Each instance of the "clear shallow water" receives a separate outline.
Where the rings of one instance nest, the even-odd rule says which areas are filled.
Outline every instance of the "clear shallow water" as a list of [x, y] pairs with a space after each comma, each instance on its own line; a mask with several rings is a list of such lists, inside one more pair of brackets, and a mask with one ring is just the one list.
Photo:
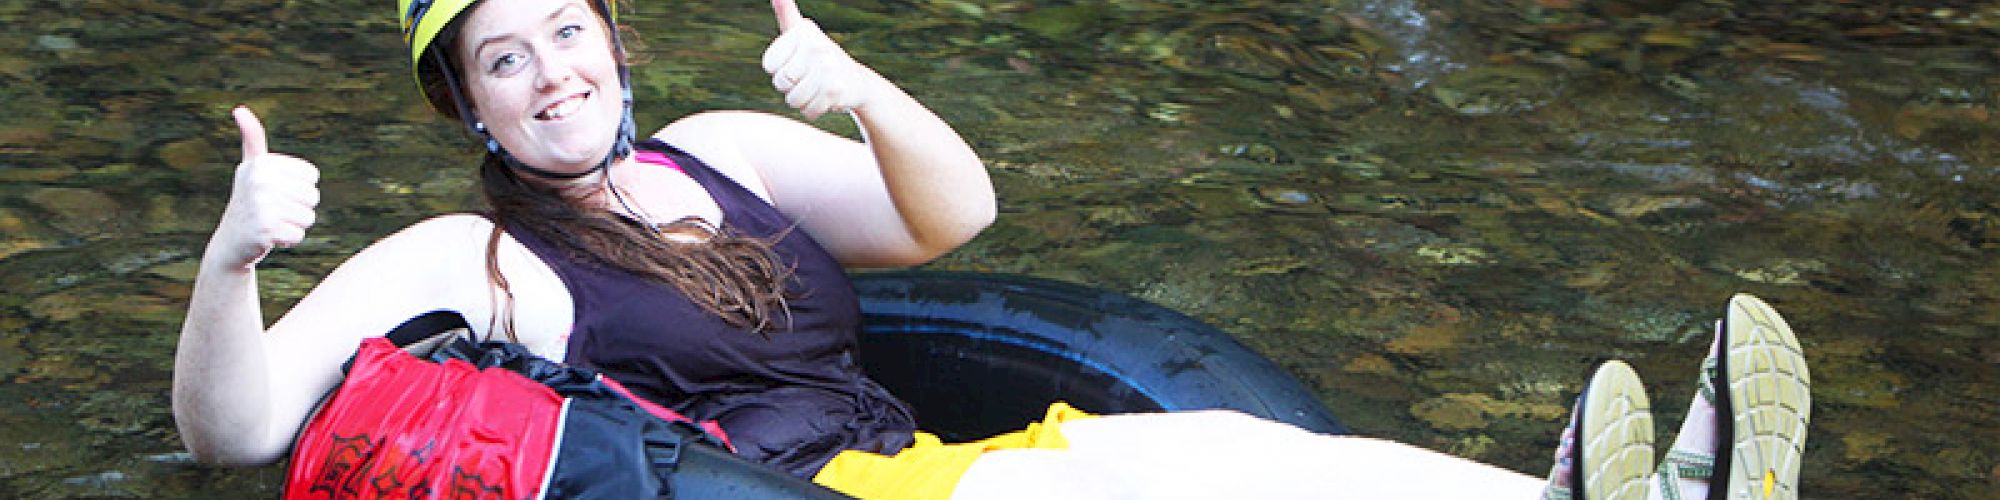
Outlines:
[[[1807, 497], [1991, 498], [2000, 493], [2000, 390], [2000, 184], [1995, 183], [2000, 10], [1990, 6], [1876, 7], [1830, 2], [1776, 6], [1632, 1], [978, 2], [912, 1], [807, 2], [803, 7], [856, 54], [936, 108], [983, 152], [1000, 188], [1003, 217], [984, 237], [930, 267], [1034, 274], [1124, 291], [1212, 321], [1301, 376], [1356, 429], [1542, 474], [1568, 401], [1596, 360], [1627, 358], [1647, 379], [1664, 422], [1678, 422], [1711, 321], [1730, 292], [1753, 292], [1778, 305], [1805, 339], [1818, 397], [1806, 471]], [[470, 155], [456, 129], [430, 117], [412, 90], [388, 5], [348, 0], [290, 2], [274, 13], [253, 2], [0, 0], [0, 251], [0, 497], [271, 497], [279, 484], [279, 469], [219, 470], [191, 466], [180, 451], [167, 400], [172, 350], [196, 256], [220, 211], [237, 152], [227, 108], [247, 102], [264, 115], [276, 149], [311, 158], [324, 169], [321, 221], [306, 245], [271, 260], [261, 276], [273, 315], [359, 245], [428, 214], [473, 207]], [[641, 122], [656, 125], [700, 108], [782, 109], [755, 60], [775, 27], [761, 3], [641, 5], [629, 16], [652, 60], [636, 71]]]

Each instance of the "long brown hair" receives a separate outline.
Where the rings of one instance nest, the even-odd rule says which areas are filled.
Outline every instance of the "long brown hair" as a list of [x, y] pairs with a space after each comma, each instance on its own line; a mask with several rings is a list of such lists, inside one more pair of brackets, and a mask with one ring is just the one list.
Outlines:
[[[525, 180], [497, 153], [487, 152], [479, 167], [480, 186], [494, 223], [511, 231], [524, 231], [552, 244], [570, 257], [605, 265], [672, 286], [693, 303], [731, 325], [760, 333], [789, 326], [788, 292], [794, 269], [772, 250], [772, 244], [787, 233], [774, 234], [769, 240], [743, 235], [726, 226], [716, 227], [698, 221], [678, 220], [662, 228], [649, 228], [602, 209], [586, 208], [558, 187]], [[431, 57], [419, 63], [419, 78], [434, 108], [455, 120], [463, 121], [451, 99], [454, 92], [469, 100], [463, 89], [452, 89]], [[428, 50], [438, 51], [449, 69], [463, 69], [456, 49], [461, 17], [443, 29]], [[662, 232], [685, 233], [690, 231], [706, 237], [683, 242], [665, 237]], [[504, 278], [497, 275], [497, 256], [488, 252], [488, 269], [494, 271], [495, 284], [505, 291]], [[615, 55], [623, 65], [629, 62], [622, 49]]]
[[[491, 152], [479, 166], [481, 187], [495, 223], [511, 230], [526, 231], [573, 257], [613, 267], [674, 287], [695, 304], [733, 326], [759, 332], [789, 326], [788, 285], [794, 270], [773, 252], [770, 241], [741, 234], [726, 226], [718, 227], [687, 220], [673, 222], [658, 232], [604, 210], [585, 209], [555, 188], [526, 180]], [[681, 241], [664, 237], [662, 232], [694, 231], [707, 237], [693, 241]], [[786, 235], [773, 235], [773, 241]]]

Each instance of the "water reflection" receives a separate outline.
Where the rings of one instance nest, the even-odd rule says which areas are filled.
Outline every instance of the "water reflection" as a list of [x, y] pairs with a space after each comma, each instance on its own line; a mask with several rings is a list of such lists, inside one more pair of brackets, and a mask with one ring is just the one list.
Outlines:
[[[866, 0], [805, 5], [860, 58], [902, 82], [965, 132], [990, 161], [1006, 212], [991, 232], [934, 267], [1036, 274], [1126, 291], [1212, 321], [1306, 378], [1354, 428], [1540, 473], [1569, 399], [1595, 359], [1633, 359], [1668, 423], [1679, 419], [1709, 322], [1729, 291], [1754, 291], [1780, 306], [1804, 335], [1820, 397], [1806, 473], [1808, 497], [2000, 497], [1996, 380], [2000, 380], [2000, 184], [1996, 180], [1997, 11], [1989, 6], [1614, 1], [1014, 2]], [[180, 451], [166, 400], [174, 337], [200, 248], [220, 211], [236, 151], [226, 109], [247, 102], [265, 115], [277, 148], [314, 159], [325, 171], [321, 220], [306, 244], [273, 260], [259, 278], [274, 314], [357, 246], [426, 214], [472, 207], [469, 156], [456, 129], [433, 120], [410, 88], [388, 7], [354, 0], [294, 1], [275, 13], [255, 2], [0, 0], [0, 164], [0, 457], [0, 497], [272, 497], [276, 471], [194, 468]], [[754, 60], [773, 28], [761, 4], [638, 5], [631, 16], [652, 60], [636, 71], [642, 123], [713, 107], [781, 110]]]

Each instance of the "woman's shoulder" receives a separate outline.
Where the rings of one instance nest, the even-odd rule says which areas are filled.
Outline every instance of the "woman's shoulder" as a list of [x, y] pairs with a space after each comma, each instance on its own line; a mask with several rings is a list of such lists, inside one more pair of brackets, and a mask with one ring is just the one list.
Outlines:
[[[386, 311], [402, 320], [429, 309], [450, 309], [470, 312], [484, 302], [488, 244], [493, 235], [494, 223], [479, 214], [458, 213], [434, 216], [414, 223], [374, 241], [342, 262], [311, 295], [327, 295], [343, 309], [358, 304], [373, 304], [387, 297], [401, 297], [395, 307], [378, 304], [364, 309], [372, 311]], [[410, 303], [423, 304], [418, 310], [405, 310]], [[508, 256], [512, 252], [502, 251], [503, 260], [518, 260]], [[503, 243], [502, 248], [516, 248], [515, 244]]]
[[789, 127], [801, 126], [797, 122], [781, 116], [763, 112], [743, 110], [701, 112], [683, 117], [665, 126], [652, 136], [694, 157], [710, 168], [747, 188], [768, 202], [772, 198], [765, 178], [745, 152], [745, 148], [769, 144], [758, 139], [760, 134]]

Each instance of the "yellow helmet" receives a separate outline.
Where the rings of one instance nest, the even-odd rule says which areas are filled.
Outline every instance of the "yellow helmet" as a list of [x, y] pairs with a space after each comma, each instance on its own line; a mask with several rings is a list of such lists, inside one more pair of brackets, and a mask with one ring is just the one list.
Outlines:
[[398, 0], [398, 6], [400, 26], [406, 43], [410, 45], [411, 60], [414, 64], [419, 61], [423, 52], [447, 24], [477, 0]]

